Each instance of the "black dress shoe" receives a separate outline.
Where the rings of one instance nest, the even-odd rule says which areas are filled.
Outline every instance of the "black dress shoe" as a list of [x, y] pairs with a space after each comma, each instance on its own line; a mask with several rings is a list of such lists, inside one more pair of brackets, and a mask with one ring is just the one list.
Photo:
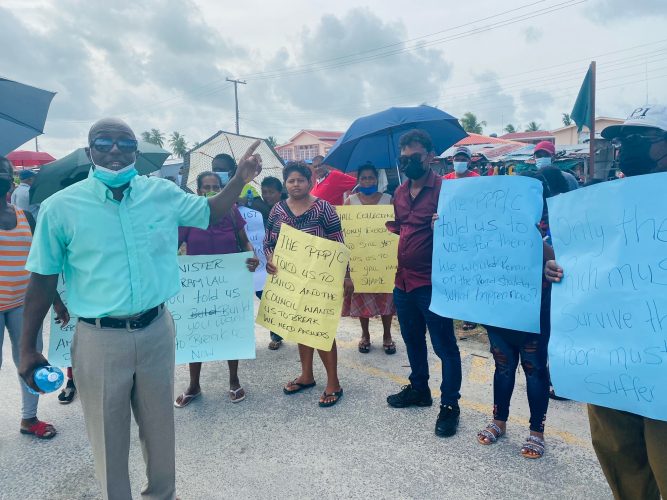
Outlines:
[[74, 384], [73, 380], [68, 380], [65, 388], [61, 392], [58, 396], [58, 400], [60, 404], [68, 404], [72, 402], [75, 396], [76, 392], [76, 388]]
[[402, 390], [398, 393], [387, 397], [387, 402], [391, 407], [398, 408], [404, 408], [412, 406], [424, 407], [431, 406], [433, 402], [431, 395], [430, 390], [416, 390], [409, 384], [402, 387]]
[[436, 422], [435, 430], [435, 434], [440, 437], [448, 437], [452, 436], [456, 433], [459, 422], [460, 412], [459, 406], [441, 405], [440, 413]]

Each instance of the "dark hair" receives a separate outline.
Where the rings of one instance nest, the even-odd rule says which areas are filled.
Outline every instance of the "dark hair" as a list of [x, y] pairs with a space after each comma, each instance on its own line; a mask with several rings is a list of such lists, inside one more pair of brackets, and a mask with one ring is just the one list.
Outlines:
[[310, 183], [312, 178], [312, 173], [311, 169], [307, 166], [301, 163], [297, 162], [293, 162], [288, 164], [283, 171], [283, 180], [287, 182], [289, 175], [296, 172], [304, 176]]
[[220, 183], [221, 184], [219, 176], [214, 172], [210, 171], [206, 171], [199, 173], [196, 179], [197, 187], [198, 190], [201, 190], [202, 185], [204, 177], [212, 176], [216, 178], [217, 178]]
[[279, 192], [281, 192], [283, 187], [281, 182], [278, 178], [271, 176], [267, 176], [262, 180], [261, 185], [262, 188], [266, 187], [267, 188], [272, 188]]
[[414, 129], [407, 132], [400, 137], [399, 142], [399, 148], [402, 149], [408, 146], [413, 143], [417, 143], [422, 145], [428, 153], [434, 150], [432, 140], [429, 134], [423, 130], [419, 129]]
[[230, 155], [225, 153], [220, 153], [215, 156], [212, 161], [219, 160], [225, 162], [229, 165], [232, 170], [237, 166], [236, 163], [235, 159]]
[[377, 180], [379, 177], [378, 171], [377, 169], [372, 163], [368, 162], [358, 167], [357, 172], [357, 177], [358, 179], [362, 171], [372, 171], [376, 178]]
[[565, 193], [569, 191], [569, 186], [565, 177], [560, 169], [556, 167], [550, 166], [552, 167], [546, 167], [540, 170], [540, 172], [547, 182], [549, 186], [552, 195], [555, 195]]
[[0, 155], [0, 168], [7, 168], [11, 171], [13, 176], [13, 166], [10, 160], [4, 156]]

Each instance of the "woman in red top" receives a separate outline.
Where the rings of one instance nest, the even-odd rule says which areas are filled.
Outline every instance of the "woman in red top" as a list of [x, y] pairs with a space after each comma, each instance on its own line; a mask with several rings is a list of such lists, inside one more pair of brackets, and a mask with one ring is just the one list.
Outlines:
[[[234, 253], [245, 251], [253, 252], [253, 246], [249, 241], [244, 229], [245, 221], [236, 206], [230, 213], [221, 219], [218, 223], [210, 225], [206, 230], [190, 227], [179, 227], [179, 248], [185, 242], [187, 255], [214, 255]], [[177, 408], [183, 408], [201, 394], [200, 381], [202, 362], [189, 363], [190, 382], [186, 391], [177, 398], [174, 404]], [[201, 196], [211, 196], [217, 194], [221, 189], [220, 179], [214, 172], [203, 172], [197, 176], [197, 193]], [[240, 383], [238, 376], [238, 360], [228, 360], [229, 369], [230, 395], [231, 403], [237, 403], [245, 400], [245, 392]], [[259, 264], [259, 260], [255, 257], [247, 259], [247, 267], [253, 273]]]

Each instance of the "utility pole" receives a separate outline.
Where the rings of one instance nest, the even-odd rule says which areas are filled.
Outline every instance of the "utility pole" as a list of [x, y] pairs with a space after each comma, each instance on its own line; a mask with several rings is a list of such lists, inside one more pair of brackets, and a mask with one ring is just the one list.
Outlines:
[[242, 80], [226, 78], [226, 81], [230, 82], [234, 84], [235, 102], [235, 106], [236, 128], [236, 134], [239, 135], [239, 117], [238, 94], [238, 84], [247, 84], [247, 82]]
[[39, 138], [35, 137], [35, 151], [38, 152], [39, 152], [38, 139]]

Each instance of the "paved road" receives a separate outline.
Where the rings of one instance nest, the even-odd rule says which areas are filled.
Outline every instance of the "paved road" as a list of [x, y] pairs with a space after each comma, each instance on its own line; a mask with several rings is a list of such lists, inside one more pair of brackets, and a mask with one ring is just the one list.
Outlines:
[[[346, 396], [332, 410], [317, 407], [320, 387], [292, 397], [282, 395], [281, 384], [298, 374], [297, 346], [287, 345], [277, 352], [267, 351], [268, 332], [257, 327], [257, 360], [242, 362], [240, 375], [248, 394], [247, 401], [234, 405], [228, 400], [226, 363], [205, 364], [202, 381], [204, 394], [187, 408], [176, 411], [178, 492], [183, 500], [229, 498], [386, 498], [455, 499], [500, 498], [607, 499], [611, 497], [591, 447], [584, 405], [572, 402], [551, 402], [547, 424], [548, 454], [540, 461], [530, 461], [519, 456], [520, 445], [527, 434], [528, 414], [523, 375], [519, 374], [507, 436], [491, 448], [478, 445], [474, 435], [488, 420], [492, 399], [492, 362], [483, 344], [473, 340], [459, 341], [463, 353], [464, 375], [461, 424], [457, 436], [440, 440], [433, 432], [438, 407], [400, 410], [388, 408], [384, 398], [407, 382], [407, 359], [402, 342], [397, 338], [398, 354], [389, 358], [377, 347], [365, 356], [356, 351], [357, 321], [343, 318], [339, 332], [340, 374]], [[4, 404], [0, 405], [0, 499], [90, 499], [100, 497], [93, 476], [92, 460], [78, 400], [68, 406], [59, 406], [54, 395], [43, 398], [39, 416], [56, 424], [60, 434], [48, 443], [18, 434], [19, 395], [7, 339], [3, 351], [4, 366], [0, 373]], [[133, 488], [138, 499], [143, 477], [143, 464], [134, 426], [130, 463]], [[187, 368], [179, 366], [176, 373], [176, 391], [186, 387]], [[433, 389], [439, 387], [439, 363], [432, 355]], [[321, 364], [316, 361], [316, 377], [321, 386], [326, 381]], [[372, 325], [375, 345], [381, 341], [379, 324]]]

